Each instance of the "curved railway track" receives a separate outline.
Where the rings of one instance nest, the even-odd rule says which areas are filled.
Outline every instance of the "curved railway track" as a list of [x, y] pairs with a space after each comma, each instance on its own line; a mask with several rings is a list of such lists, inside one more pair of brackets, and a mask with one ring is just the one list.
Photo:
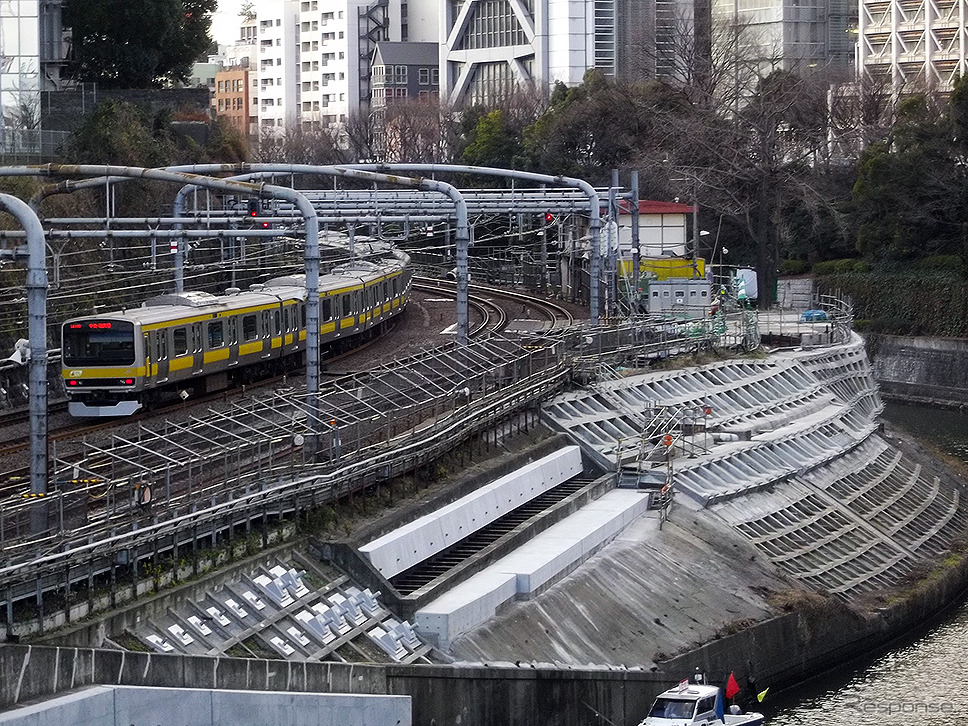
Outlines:
[[[66, 496], [58, 516], [61, 527], [87, 529], [93, 526], [89, 516], [92, 510], [107, 510], [98, 528], [128, 523], [137, 513], [131, 510], [133, 492], [116, 490], [109, 482], [114, 481], [114, 460], [109, 452], [87, 460], [83, 471], [75, 471], [73, 479], [51, 483], [51, 494], [59, 490]], [[562, 307], [520, 293], [474, 285], [469, 301], [480, 316], [472, 332], [477, 337], [485, 337], [492, 333], [504, 331], [508, 325], [507, 305], [498, 301], [521, 304], [537, 310], [553, 326], [572, 320], [572, 316]], [[76, 439], [88, 434], [113, 427], [135, 425], [142, 429], [142, 422], [160, 414], [167, 416], [176, 411], [224, 398], [226, 392], [218, 392], [204, 399], [198, 398], [157, 411], [148, 411], [120, 420], [85, 422], [51, 430], [48, 438], [52, 441]], [[28, 469], [18, 467], [0, 475], [0, 498], [19, 498], [24, 493], [29, 474]], [[194, 482], [183, 495], [205, 491], [208, 478], [229, 475], [228, 466], [212, 460], [188, 475]], [[415, 283], [415, 287], [429, 292], [453, 295], [456, 285], [445, 281], [421, 281]], [[231, 467], [235, 475], [252, 474], [255, 468], [266, 465], [264, 453], [254, 456], [255, 463], [247, 463], [245, 457]], [[272, 443], [271, 459], [285, 460], [299, 448], [290, 440]], [[30, 442], [26, 436], [17, 441], [6, 441], [0, 453], [8, 454], [27, 449]], [[338, 386], [349, 378], [358, 381], [361, 373], [326, 379], [326, 387]], [[165, 500], [177, 495], [174, 480], [170, 486], [156, 481], [151, 485], [165, 487]], [[165, 454], [176, 459], [186, 456], [186, 449]], [[259, 384], [264, 387], [278, 384], [279, 379], [272, 379]], [[80, 516], [85, 510], [88, 516], [72, 517], [75, 505]], [[141, 440], [141, 433], [129, 438]], [[213, 430], [213, 439], [220, 435]]]
[[[468, 286], [468, 303], [481, 314], [484, 321], [468, 333], [472, 335], [480, 335], [486, 332], [502, 332], [508, 329], [510, 318], [506, 307], [495, 301], [518, 304], [523, 308], [537, 310], [539, 319], [544, 319], [552, 329], [570, 325], [575, 322], [573, 314], [564, 307], [552, 301], [534, 296], [530, 294], [489, 286], [473, 284]], [[414, 287], [427, 292], [445, 293], [451, 296], [455, 295], [457, 283], [443, 279], [414, 277]]]

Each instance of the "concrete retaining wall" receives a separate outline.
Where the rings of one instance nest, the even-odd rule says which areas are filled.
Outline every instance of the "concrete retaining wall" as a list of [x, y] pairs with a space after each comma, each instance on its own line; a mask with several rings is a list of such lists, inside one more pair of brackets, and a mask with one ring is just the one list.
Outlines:
[[415, 625], [422, 637], [444, 650], [448, 650], [453, 639], [490, 619], [506, 604], [515, 598], [530, 599], [568, 574], [613, 538], [633, 520], [644, 514], [648, 510], [649, 497], [641, 492], [629, 490], [612, 490], [535, 536], [511, 553], [419, 609], [414, 616]]
[[48, 91], [43, 93], [41, 99], [41, 113], [44, 130], [55, 130], [74, 131], [102, 100], [112, 99], [149, 108], [153, 113], [162, 109], [179, 110], [208, 113], [211, 92], [207, 88], [163, 89], [93, 89], [87, 83], [82, 89], [69, 91]]
[[228, 689], [233, 690], [408, 695], [412, 697], [412, 723], [419, 726], [460, 723], [464, 726], [489, 726], [512, 723], [518, 726], [574, 726], [603, 723], [630, 726], [640, 723], [656, 694], [701, 668], [713, 683], [722, 683], [732, 671], [743, 686], [740, 701], [752, 693], [745, 679], [752, 675], [758, 688], [790, 685], [831, 666], [843, 664], [929, 625], [945, 608], [962, 601], [968, 577], [968, 562], [962, 562], [918, 586], [902, 600], [865, 619], [832, 600], [814, 600], [797, 610], [665, 661], [658, 672], [613, 668], [561, 670], [550, 664], [491, 664], [487, 666], [405, 665], [376, 666], [177, 656], [98, 650], [9, 645], [0, 648], [0, 709], [97, 684]]
[[42, 704], [26, 706], [0, 716], [0, 724], [7, 726], [45, 726], [49, 724], [82, 724], [86, 726], [151, 726], [164, 723], [186, 726], [263, 726], [267, 724], [299, 724], [307, 726], [407, 726], [411, 723], [410, 698], [400, 696], [262, 693], [211, 690], [104, 686], [82, 690]]
[[16, 704], [45, 698], [81, 687], [104, 684], [177, 688], [197, 688], [231, 690], [366, 694], [383, 694], [388, 693], [385, 668], [374, 665], [171, 655], [116, 650], [6, 645], [0, 648], [0, 707], [8, 708]]
[[903, 400], [955, 406], [968, 406], [968, 339], [925, 338], [900, 336], [876, 336], [867, 341], [874, 374], [883, 395]]

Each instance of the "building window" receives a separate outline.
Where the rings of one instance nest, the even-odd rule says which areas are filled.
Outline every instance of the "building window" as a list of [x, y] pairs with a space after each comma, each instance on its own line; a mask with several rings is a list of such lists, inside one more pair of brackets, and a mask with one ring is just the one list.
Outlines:
[[430, 68], [420, 68], [418, 72], [418, 80], [420, 85], [428, 85], [430, 82]]

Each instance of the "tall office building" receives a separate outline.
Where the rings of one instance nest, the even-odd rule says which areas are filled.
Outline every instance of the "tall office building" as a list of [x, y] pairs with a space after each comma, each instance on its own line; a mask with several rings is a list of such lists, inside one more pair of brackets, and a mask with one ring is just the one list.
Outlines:
[[588, 69], [599, 69], [607, 76], [628, 81], [673, 77], [680, 62], [681, 34], [709, 28], [708, 0], [488, 0], [445, 0], [443, 8], [444, 41], [441, 48], [442, 92], [457, 106], [492, 101], [523, 85], [546, 95], [558, 80], [569, 86], [578, 85]]
[[[735, 27], [740, 36], [739, 50], [747, 59], [759, 62], [761, 75], [774, 70], [784, 70], [803, 76], [825, 69], [831, 69], [845, 73], [853, 66], [853, 30], [856, 26], [857, 7], [846, 0], [712, 0], [711, 11], [713, 23], [721, 28]], [[714, 36], [727, 38], [720, 29]]]
[[968, 74], [968, 0], [937, 0], [930, 2], [907, 0], [861, 0], [858, 30], [857, 64], [860, 72], [888, 80], [894, 95], [927, 90], [949, 93], [956, 76]]
[[40, 96], [42, 88], [56, 89], [60, 82], [60, 70], [64, 61], [60, 15], [60, 0], [5, 0], [0, 11], [0, 147], [6, 153], [34, 153], [40, 150]]

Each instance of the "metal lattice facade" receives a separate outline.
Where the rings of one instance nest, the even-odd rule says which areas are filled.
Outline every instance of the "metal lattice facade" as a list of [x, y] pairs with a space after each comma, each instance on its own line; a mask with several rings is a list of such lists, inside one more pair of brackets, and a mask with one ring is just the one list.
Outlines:
[[861, 4], [859, 28], [858, 65], [865, 73], [890, 79], [892, 89], [896, 93], [926, 90], [949, 92], [956, 76], [966, 74], [968, 47], [968, 2], [964, 0], [876, 0], [866, 0]]

